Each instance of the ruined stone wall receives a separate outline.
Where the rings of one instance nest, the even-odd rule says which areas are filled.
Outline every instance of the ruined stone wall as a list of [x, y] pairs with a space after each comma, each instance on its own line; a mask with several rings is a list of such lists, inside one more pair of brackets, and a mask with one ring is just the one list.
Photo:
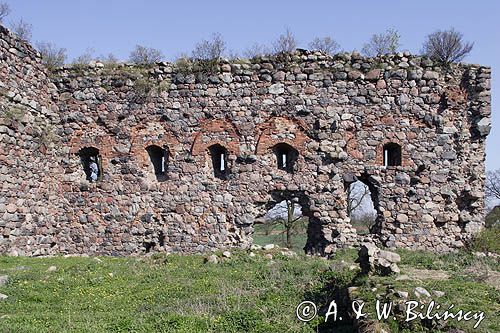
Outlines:
[[31, 47], [0, 26], [0, 176], [1, 184], [0, 207], [0, 252], [15, 254], [37, 254], [42, 253], [51, 246], [51, 238], [56, 232], [56, 221], [59, 211], [51, 205], [57, 201], [58, 185], [49, 172], [57, 168], [55, 153], [57, 146], [55, 130], [59, 123], [58, 107], [53, 101], [59, 97], [54, 84], [50, 80], [37, 52]]
[[[292, 55], [220, 63], [215, 72], [204, 72], [184, 64], [160, 63], [151, 68], [93, 63], [88, 67], [64, 68], [51, 75], [58, 92], [57, 103], [59, 118], [51, 120], [58, 143], [54, 153], [57, 191], [53, 200], [39, 199], [54, 210], [47, 218], [56, 223], [50, 231], [43, 227], [34, 234], [25, 232], [22, 224], [3, 230], [17, 235], [4, 239], [3, 252], [15, 250], [28, 254], [49, 253], [90, 253], [123, 254], [153, 251], [203, 251], [224, 247], [248, 247], [252, 241], [253, 223], [274, 204], [288, 198], [298, 198], [304, 215], [309, 217], [307, 252], [325, 255], [340, 247], [355, 245], [367, 236], [389, 246], [447, 251], [463, 246], [465, 240], [483, 225], [484, 144], [489, 130], [490, 102], [490, 68], [473, 65], [455, 65], [444, 67], [428, 59], [402, 54], [373, 58], [363, 58], [356, 54], [343, 54], [332, 57], [319, 53], [298, 51]], [[369, 184], [378, 214], [372, 235], [360, 237], [351, 225], [347, 212], [347, 187], [355, 178]], [[101, 179], [96, 183], [87, 182], [78, 151], [90, 147], [98, 149], [103, 171]], [[147, 148], [153, 145], [166, 149], [166, 172], [156, 175]], [[383, 147], [389, 142], [401, 146], [401, 166], [385, 166]], [[281, 146], [291, 147], [295, 153], [293, 169], [279, 170], [276, 151]], [[213, 147], [223, 147], [227, 153], [224, 174], [220, 179], [213, 172]], [[50, 246], [44, 246], [36, 235], [44, 234]], [[1, 175], [9, 174], [10, 168], [4, 168]]]

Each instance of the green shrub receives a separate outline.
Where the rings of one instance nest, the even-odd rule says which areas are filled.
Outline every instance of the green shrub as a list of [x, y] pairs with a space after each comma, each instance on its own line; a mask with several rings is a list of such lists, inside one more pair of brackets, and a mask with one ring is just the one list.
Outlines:
[[177, 72], [186, 76], [187, 75], [194, 74], [198, 79], [201, 82], [205, 81], [208, 76], [218, 73], [219, 69], [220, 60], [218, 58], [212, 59], [194, 59], [186, 57], [181, 57], [176, 60], [175, 67]]
[[141, 77], [135, 81], [134, 86], [136, 93], [140, 96], [145, 97], [151, 92], [155, 85], [154, 83], [147, 78], [145, 78]]
[[500, 206], [498, 206], [496, 207], [488, 213], [485, 219], [485, 224], [486, 228], [499, 227], [500, 227]]
[[483, 252], [491, 252], [495, 253], [500, 254], [500, 227], [494, 227], [492, 228], [485, 228], [475, 236], [472, 242], [471, 248], [476, 251]]

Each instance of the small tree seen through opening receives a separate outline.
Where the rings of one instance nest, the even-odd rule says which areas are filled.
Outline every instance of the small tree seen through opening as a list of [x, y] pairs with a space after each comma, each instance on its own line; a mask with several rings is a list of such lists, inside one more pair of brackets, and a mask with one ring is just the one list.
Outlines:
[[351, 219], [351, 223], [358, 233], [368, 233], [374, 224], [376, 220], [377, 215], [372, 198], [372, 194], [368, 186], [363, 182], [358, 180], [348, 185], [347, 190], [347, 211], [348, 215]]
[[300, 250], [306, 241], [308, 218], [302, 215], [302, 207], [300, 206], [298, 198], [290, 198], [281, 201], [268, 210], [260, 224], [256, 225], [256, 242], [261, 241], [261, 243], [275, 243], [290, 249]]

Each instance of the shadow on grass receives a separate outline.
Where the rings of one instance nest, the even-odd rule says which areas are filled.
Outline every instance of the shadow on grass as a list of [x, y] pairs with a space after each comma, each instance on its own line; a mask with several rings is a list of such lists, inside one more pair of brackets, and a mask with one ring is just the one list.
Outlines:
[[[358, 332], [352, 316], [351, 305], [351, 301], [348, 290], [350, 286], [358, 285], [364, 276], [359, 273], [351, 271], [330, 269], [324, 272], [320, 277], [322, 282], [320, 287], [311, 290], [307, 290], [304, 294], [303, 299], [313, 302], [317, 306], [318, 316], [316, 319], [314, 328], [316, 332], [325, 333], [335, 332], [336, 333], [343, 333]], [[335, 321], [332, 314], [325, 323], [326, 316], [332, 303], [333, 300], [337, 307], [337, 316]]]

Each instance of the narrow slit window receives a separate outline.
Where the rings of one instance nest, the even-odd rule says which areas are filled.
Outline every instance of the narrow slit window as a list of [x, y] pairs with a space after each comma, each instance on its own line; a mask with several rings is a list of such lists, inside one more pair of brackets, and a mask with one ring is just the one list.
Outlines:
[[218, 178], [225, 179], [229, 172], [227, 165], [227, 156], [228, 154], [226, 149], [222, 145], [216, 144], [209, 147], [209, 153], [211, 157], [214, 176]]
[[401, 146], [395, 143], [389, 143], [383, 146], [383, 153], [384, 165], [385, 167], [392, 166], [400, 166], [402, 162], [402, 159]]
[[154, 170], [155, 175], [158, 181], [164, 181], [166, 177], [167, 166], [168, 162], [168, 150], [155, 145], [151, 145], [146, 148], [152, 165]]
[[86, 147], [81, 149], [78, 153], [87, 180], [91, 182], [96, 182], [102, 179], [102, 160], [98, 149], [93, 147]]
[[286, 171], [290, 173], [293, 173], [295, 169], [295, 165], [298, 158], [298, 151], [290, 145], [283, 143], [275, 145], [273, 149], [276, 156], [277, 164], [278, 169]]

